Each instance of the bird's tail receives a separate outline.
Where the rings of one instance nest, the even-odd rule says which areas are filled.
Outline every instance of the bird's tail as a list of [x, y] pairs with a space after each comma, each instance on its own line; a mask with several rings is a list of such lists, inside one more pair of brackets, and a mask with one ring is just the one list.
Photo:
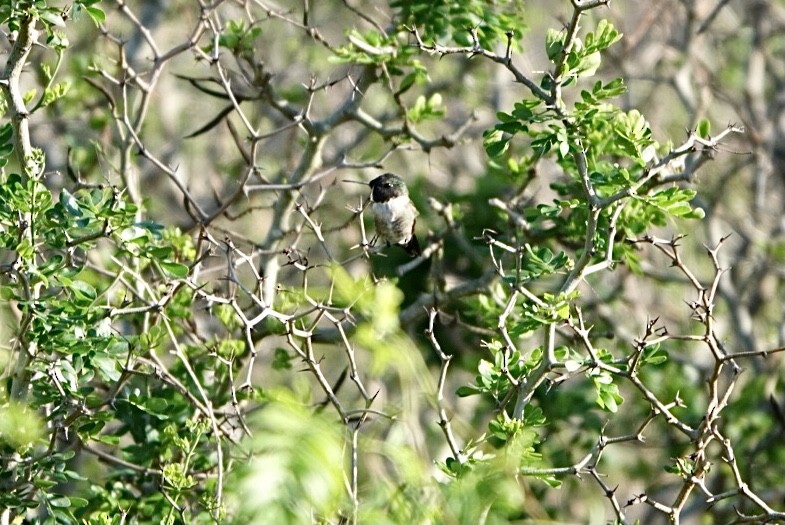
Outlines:
[[409, 255], [413, 257], [421, 255], [422, 251], [417, 238], [416, 235], [412, 235], [411, 239], [405, 245], [401, 245]]

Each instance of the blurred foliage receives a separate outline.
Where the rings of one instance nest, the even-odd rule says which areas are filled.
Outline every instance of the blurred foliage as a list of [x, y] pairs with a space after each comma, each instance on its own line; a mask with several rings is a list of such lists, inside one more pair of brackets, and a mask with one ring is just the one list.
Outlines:
[[237, 499], [235, 503], [243, 512], [231, 519], [251, 524], [294, 524], [307, 522], [315, 518], [332, 516], [349, 506], [343, 482], [344, 463], [343, 428], [334, 418], [321, 414], [314, 415], [310, 407], [291, 399], [291, 393], [282, 390], [278, 395], [268, 391], [263, 402], [264, 406], [249, 422], [257, 429], [249, 455], [250, 461], [242, 466], [239, 473], [240, 485], [233, 490]]

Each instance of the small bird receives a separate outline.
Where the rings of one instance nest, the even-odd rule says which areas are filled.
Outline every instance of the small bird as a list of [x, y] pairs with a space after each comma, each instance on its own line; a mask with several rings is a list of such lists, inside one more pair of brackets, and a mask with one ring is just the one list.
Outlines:
[[390, 245], [394, 244], [402, 247], [411, 256], [421, 255], [421, 249], [414, 230], [418, 212], [410, 198], [405, 182], [399, 177], [390, 173], [386, 173], [368, 182], [372, 190], [371, 197], [375, 226], [378, 237]]

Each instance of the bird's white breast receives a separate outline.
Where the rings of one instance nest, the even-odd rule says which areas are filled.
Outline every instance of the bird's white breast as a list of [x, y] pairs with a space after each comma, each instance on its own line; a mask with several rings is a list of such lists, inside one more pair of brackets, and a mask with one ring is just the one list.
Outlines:
[[390, 223], [394, 222], [398, 218], [408, 209], [409, 203], [409, 196], [398, 196], [381, 203], [377, 202], [373, 202], [373, 212], [378, 219]]
[[408, 196], [403, 196], [395, 197], [384, 202], [374, 202], [372, 206], [377, 234], [385, 241], [390, 244], [407, 244], [411, 239], [413, 234], [412, 230], [417, 211], [412, 204]]

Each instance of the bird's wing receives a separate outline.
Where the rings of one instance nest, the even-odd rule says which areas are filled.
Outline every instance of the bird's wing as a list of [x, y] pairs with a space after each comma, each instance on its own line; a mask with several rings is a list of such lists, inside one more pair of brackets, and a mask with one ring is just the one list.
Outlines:
[[410, 199], [408, 204], [413, 213], [415, 217], [419, 215], [417, 208], [416, 208], [411, 200]]

